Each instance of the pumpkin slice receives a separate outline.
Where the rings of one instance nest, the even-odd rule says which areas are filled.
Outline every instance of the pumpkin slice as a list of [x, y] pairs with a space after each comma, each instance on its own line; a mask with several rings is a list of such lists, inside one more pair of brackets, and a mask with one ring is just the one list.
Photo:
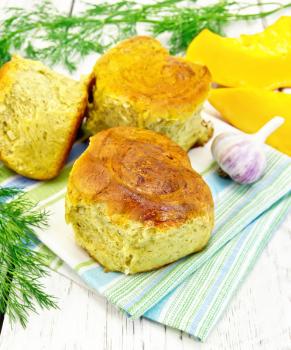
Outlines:
[[208, 67], [215, 82], [223, 86], [236, 87], [250, 86], [270, 89], [291, 86], [291, 16], [282, 17], [262, 32], [252, 35], [242, 35], [238, 38], [226, 38], [218, 35], [208, 30], [203, 30], [191, 43], [188, 48], [186, 58], [192, 62], [202, 64]]
[[270, 91], [256, 88], [220, 88], [211, 90], [209, 98], [210, 103], [219, 111], [226, 121], [241, 130], [248, 133], [254, 133], [266, 123], [270, 119], [275, 116], [281, 116], [285, 118], [285, 123], [267, 138], [267, 143], [287, 155], [291, 156], [291, 95], [283, 93]]

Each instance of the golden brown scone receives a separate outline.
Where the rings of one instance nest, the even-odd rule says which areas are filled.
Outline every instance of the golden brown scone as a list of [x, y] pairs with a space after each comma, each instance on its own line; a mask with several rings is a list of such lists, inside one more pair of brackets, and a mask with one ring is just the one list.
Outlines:
[[201, 176], [192, 169], [186, 152], [168, 138], [152, 131], [129, 127], [117, 127], [102, 131], [91, 138], [89, 147], [74, 164], [69, 179], [66, 200], [66, 221], [72, 224], [77, 242], [88, 251], [90, 255], [103, 265], [107, 270], [124, 272], [130, 274], [155, 269], [201, 249], [208, 243], [214, 221], [214, 211], [211, 193]]
[[116, 126], [131, 126], [149, 129], [165, 134], [186, 150], [195, 145], [203, 145], [211, 136], [213, 131], [210, 123], [203, 122], [200, 116], [201, 106], [208, 94], [211, 79], [209, 71], [206, 67], [189, 62], [182, 58], [170, 56], [167, 50], [154, 38], [143, 36], [137, 36], [120, 43], [110, 50], [97, 61], [92, 74], [92, 78], [95, 83], [93, 87], [93, 101], [90, 105], [86, 128], [92, 135], [103, 129]]
[[50, 179], [58, 175], [65, 161], [83, 117], [87, 102], [87, 88], [85, 82], [78, 82], [54, 72], [40, 62], [21, 58], [20, 56], [15, 56], [0, 69], [0, 158], [7, 166], [22, 175], [35, 179]]

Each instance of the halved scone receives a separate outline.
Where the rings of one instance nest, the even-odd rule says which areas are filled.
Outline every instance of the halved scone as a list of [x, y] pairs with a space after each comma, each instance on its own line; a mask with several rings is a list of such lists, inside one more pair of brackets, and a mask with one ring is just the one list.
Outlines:
[[50, 179], [58, 175], [65, 161], [83, 117], [87, 102], [87, 89], [85, 81], [79, 82], [52, 71], [40, 62], [21, 58], [20, 56], [13, 56], [12, 60], [5, 64], [0, 70], [0, 158], [7, 166], [22, 175], [35, 179]]
[[154, 38], [143, 36], [137, 36], [122, 42], [110, 50], [97, 61], [92, 74], [93, 84], [93, 100], [89, 108], [89, 116], [85, 127], [92, 135], [103, 129], [116, 126], [131, 126], [149, 129], [165, 134], [186, 150], [195, 145], [203, 145], [212, 135], [212, 126], [201, 119], [200, 114], [201, 106], [208, 94], [211, 78], [208, 69], [204, 66], [194, 64], [182, 58], [170, 56], [167, 50]]

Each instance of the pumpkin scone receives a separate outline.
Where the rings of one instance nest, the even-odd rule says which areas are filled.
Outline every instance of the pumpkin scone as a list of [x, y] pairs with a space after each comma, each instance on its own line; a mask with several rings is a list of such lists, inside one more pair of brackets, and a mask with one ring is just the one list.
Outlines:
[[202, 249], [208, 243], [214, 222], [214, 209], [212, 196], [209, 188], [200, 175], [193, 170], [186, 152], [165, 136], [148, 130], [129, 127], [114, 127], [100, 132], [90, 139], [90, 144], [88, 148], [75, 163], [69, 178], [66, 200], [66, 220], [73, 225], [76, 241], [88, 251], [90, 255], [104, 266], [109, 271], [119, 271], [129, 274], [155, 269]]
[[89, 116], [85, 127], [91, 135], [103, 129], [118, 126], [131, 126], [153, 130], [165, 134], [186, 150], [195, 145], [203, 145], [211, 136], [213, 131], [211, 124], [203, 121], [200, 115], [201, 106], [208, 94], [211, 78], [209, 71], [206, 67], [189, 62], [182, 58], [170, 56], [168, 51], [156, 39], [146, 36], [137, 36], [120, 43], [105, 54], [97, 61], [92, 73], [93, 88], [92, 95], [93, 100], [89, 107]]
[[22, 175], [30, 178], [42, 180], [50, 179], [58, 175], [67, 157], [75, 138], [76, 133], [81, 123], [87, 104], [87, 88], [86, 83], [73, 80], [51, 70], [40, 62], [22, 58], [18, 56], [13, 56], [11, 61], [7, 62], [0, 70], [0, 158], [9, 168]]

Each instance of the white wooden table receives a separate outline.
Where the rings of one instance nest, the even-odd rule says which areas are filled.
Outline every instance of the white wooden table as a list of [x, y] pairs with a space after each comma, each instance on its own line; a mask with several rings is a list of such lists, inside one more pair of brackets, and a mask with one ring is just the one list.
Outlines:
[[[59, 310], [40, 311], [38, 315], [31, 313], [27, 328], [23, 329], [19, 324], [10, 325], [7, 317], [5, 317], [0, 337], [0, 350], [53, 350], [76, 349], [85, 350], [89, 349], [120, 350], [181, 350], [196, 349], [211, 350], [238, 349], [291, 350], [291, 213], [275, 235], [252, 272], [247, 279], [237, 294], [205, 344], [198, 343], [186, 334], [144, 319], [133, 321], [128, 319], [104, 299], [90, 291], [76, 277], [74, 281], [58, 273], [54, 272], [43, 281], [47, 291], [58, 298]], [[239, 23], [228, 28], [228, 33], [235, 34], [242, 32], [252, 32], [262, 29], [262, 22], [258, 21], [254, 24], [246, 26]], [[78, 11], [84, 6], [78, 1], [55, 1], [57, 6], [68, 13]], [[1, 0], [0, 8], [9, 5], [31, 6], [32, 2], [26, 1]], [[95, 57], [91, 57], [84, 63], [79, 72], [88, 72], [94, 62]], [[274, 16], [267, 21], [274, 21]]]

